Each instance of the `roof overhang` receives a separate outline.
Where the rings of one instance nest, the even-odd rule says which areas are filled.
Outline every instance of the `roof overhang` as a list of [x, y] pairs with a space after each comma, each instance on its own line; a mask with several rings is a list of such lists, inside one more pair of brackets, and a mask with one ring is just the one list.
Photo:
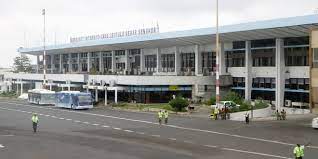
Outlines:
[[[89, 52], [115, 50], [141, 48], [150, 48], [165, 47], [189, 45], [215, 43], [215, 38], [216, 28], [204, 28], [200, 29], [197, 29], [181, 31], [159, 33], [144, 35], [124, 37], [86, 41], [50, 46], [45, 47], [48, 54], [61, 53]], [[294, 37], [309, 36], [311, 28], [318, 27], [318, 15], [306, 15], [308, 16], [303, 16], [271, 20], [230, 25], [223, 26], [219, 27], [220, 39], [221, 42], [227, 42], [249, 40], [276, 38]], [[35, 55], [41, 55], [43, 52], [43, 47], [36, 47], [32, 48], [20, 48], [17, 50], [21, 53]]]

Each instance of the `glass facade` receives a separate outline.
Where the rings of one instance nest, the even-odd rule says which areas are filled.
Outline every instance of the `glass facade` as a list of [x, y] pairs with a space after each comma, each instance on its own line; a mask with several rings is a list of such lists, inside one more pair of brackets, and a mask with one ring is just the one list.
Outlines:
[[155, 72], [157, 67], [157, 55], [145, 55], [145, 68], [146, 72]]
[[188, 75], [193, 75], [193, 74], [195, 70], [195, 53], [182, 53], [180, 54], [181, 58], [181, 72], [186, 73]]
[[161, 54], [161, 64], [162, 72], [174, 72], [175, 70], [175, 54]]
[[216, 63], [216, 57], [215, 52], [202, 52], [201, 55], [202, 70], [201, 70], [203, 75], [211, 75], [212, 72], [214, 72]]

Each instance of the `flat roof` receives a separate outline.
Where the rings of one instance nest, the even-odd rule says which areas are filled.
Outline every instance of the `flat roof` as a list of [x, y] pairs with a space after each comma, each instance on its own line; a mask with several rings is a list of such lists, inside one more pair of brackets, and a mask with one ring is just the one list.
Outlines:
[[[184, 45], [207, 44], [215, 42], [216, 27], [210, 27], [208, 28], [204, 28], [180, 31], [157, 33], [145, 35], [141, 35], [122, 37], [107, 39], [90, 40], [64, 44], [46, 46], [46, 50], [48, 54], [61, 53], [66, 53], [87, 52], [128, 49], [139, 48], [147, 48], [166, 47]], [[293, 17], [245, 23], [221, 26], [219, 28], [220, 38], [221, 42], [227, 42], [245, 40], [252, 40], [272, 38], [297, 37], [309, 35], [309, 31], [313, 28], [318, 27], [318, 14], [310, 15]], [[19, 48], [18, 52], [27, 54], [38, 55], [42, 54], [43, 50], [43, 46], [39, 47], [25, 48]]]

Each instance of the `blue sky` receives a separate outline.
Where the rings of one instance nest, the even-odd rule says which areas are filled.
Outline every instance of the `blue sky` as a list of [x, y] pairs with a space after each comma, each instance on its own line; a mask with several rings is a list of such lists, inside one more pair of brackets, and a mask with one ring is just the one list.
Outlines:
[[[1, 49], [0, 67], [10, 67], [13, 62], [13, 58], [18, 55], [17, 48], [21, 46], [26, 47], [40, 46], [43, 35], [43, 18], [41, 14], [42, 7], [47, 9], [47, 28], [46, 32], [48, 44], [57, 44], [69, 42], [70, 37], [113, 32], [154, 26], [158, 21], [161, 32], [190, 29], [195, 28], [210, 27], [215, 25], [215, 0], [115, 0], [16, 0], [0, 0], [0, 51]], [[220, 25], [232, 24], [253, 21], [285, 17], [297, 16], [317, 13], [318, 0], [223, 0], [219, 0], [220, 12]], [[34, 63], [35, 58], [32, 59]]]

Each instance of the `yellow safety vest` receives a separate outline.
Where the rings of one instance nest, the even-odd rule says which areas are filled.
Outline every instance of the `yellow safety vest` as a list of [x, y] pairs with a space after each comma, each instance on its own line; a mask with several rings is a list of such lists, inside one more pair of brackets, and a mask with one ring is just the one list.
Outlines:
[[162, 112], [158, 112], [158, 117], [161, 118], [163, 117], [163, 113]]
[[164, 112], [164, 117], [167, 118], [168, 118], [168, 112]]
[[39, 119], [38, 120], [38, 116], [32, 116], [32, 122], [37, 123], [38, 123]]
[[297, 145], [294, 149], [294, 153], [296, 157], [303, 157], [304, 155], [304, 150], [303, 146], [299, 147]]

